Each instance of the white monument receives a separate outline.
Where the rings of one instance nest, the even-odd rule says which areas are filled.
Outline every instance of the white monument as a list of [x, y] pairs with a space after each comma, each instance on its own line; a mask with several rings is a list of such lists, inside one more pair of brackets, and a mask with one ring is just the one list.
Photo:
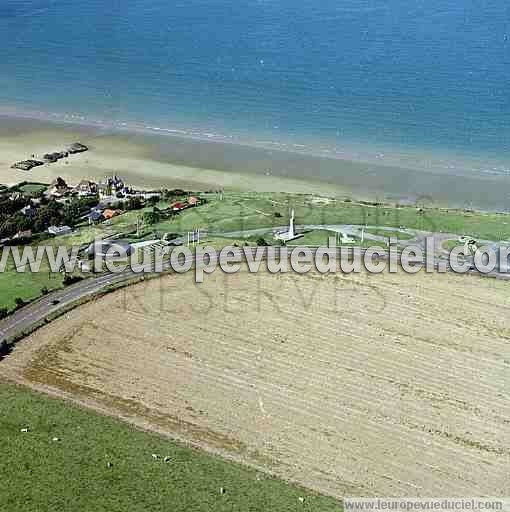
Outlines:
[[296, 234], [295, 229], [295, 213], [293, 208], [291, 211], [290, 218], [289, 227], [287, 231], [276, 232], [275, 237], [277, 240], [281, 240], [285, 242], [297, 239], [304, 236], [301, 234]]

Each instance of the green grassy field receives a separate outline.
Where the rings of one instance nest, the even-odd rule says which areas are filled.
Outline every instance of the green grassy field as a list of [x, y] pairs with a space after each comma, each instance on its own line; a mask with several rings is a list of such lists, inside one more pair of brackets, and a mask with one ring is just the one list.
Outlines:
[[[147, 512], [223, 512], [338, 511], [342, 508], [334, 499], [320, 496], [241, 466], [175, 443], [162, 437], [137, 430], [124, 423], [83, 410], [62, 401], [51, 399], [14, 385], [0, 383], [0, 401], [1, 405], [0, 436], [2, 440], [0, 502], [1, 510], [21, 512], [70, 511]], [[156, 461], [151, 454], [157, 454], [161, 457]], [[29, 428], [28, 432], [22, 433], [22, 428]], [[163, 457], [169, 457], [169, 462], [164, 462]]]
[[454, 239], [450, 240], [447, 240], [442, 243], [442, 248], [448, 251], [450, 251], [457, 247], [462, 246], [464, 246], [464, 243]]
[[[209, 201], [200, 207], [187, 209], [174, 217], [162, 220], [156, 224], [144, 226], [144, 232], [160, 234], [167, 232], [183, 233], [193, 229], [200, 229], [218, 234], [264, 228], [269, 229], [287, 225], [290, 209], [295, 209], [296, 224], [350, 224], [389, 227], [399, 227], [436, 232], [449, 232], [461, 235], [469, 235], [479, 239], [498, 240], [510, 239], [510, 215], [439, 209], [429, 209], [421, 210], [414, 207], [374, 206], [337, 199], [322, 201], [315, 196], [277, 193], [239, 193], [231, 192], [224, 194], [224, 199], [220, 200], [217, 194], [202, 194]], [[104, 236], [116, 233], [128, 233], [136, 230], [137, 218], [152, 208], [147, 208], [143, 210], [127, 212], [104, 223], [91, 227], [84, 226], [82, 230], [87, 236], [82, 236], [80, 242], [85, 238], [92, 239], [96, 236]], [[386, 236], [384, 230], [370, 229], [367, 232]], [[169, 206], [169, 202], [159, 202], [158, 208], [163, 209]], [[407, 235], [400, 233], [397, 237], [402, 240], [406, 239]], [[397, 236], [397, 232], [390, 232], [391, 236]]]
[[43, 288], [50, 290], [61, 288], [63, 285], [63, 274], [48, 273], [48, 266], [45, 261], [41, 266], [41, 271], [37, 273], [24, 272], [20, 273], [16, 272], [15, 267], [11, 259], [4, 272], [0, 272], [0, 308], [6, 308], [11, 311], [16, 305], [15, 299], [20, 298], [27, 302], [35, 299], [41, 296]]
[[37, 195], [39, 194], [47, 189], [48, 185], [40, 183], [26, 183], [19, 188], [22, 193], [29, 194]]
[[398, 240], [409, 240], [414, 237], [407, 233], [395, 230], [377, 229], [368, 229], [364, 231], [366, 234], [370, 234], [387, 238], [394, 238]]
[[200, 207], [187, 210], [174, 218], [162, 221], [152, 227], [155, 231], [182, 232], [196, 228], [217, 232], [239, 231], [260, 228], [269, 228], [287, 225], [290, 208], [295, 208], [296, 224], [350, 224], [391, 227], [403, 226], [407, 228], [435, 232], [448, 232], [469, 235], [476, 238], [492, 240], [504, 240], [510, 238], [510, 215], [439, 209], [419, 209], [414, 207], [372, 206], [354, 202], [333, 199], [323, 202], [313, 196], [289, 194], [241, 193], [227, 193], [222, 201], [213, 195], [208, 195], [209, 203]]
[[[315, 230], [304, 233], [303, 237], [286, 243], [288, 247], [303, 246], [328, 246], [329, 238], [331, 237], [335, 238], [336, 233], [326, 230]], [[347, 247], [387, 247], [386, 243], [366, 239], [362, 244], [360, 239], [355, 237], [350, 237], [355, 241], [352, 243], [346, 243], [342, 244], [341, 239], [336, 241], [337, 245], [343, 245]], [[268, 236], [267, 240], [271, 240]]]

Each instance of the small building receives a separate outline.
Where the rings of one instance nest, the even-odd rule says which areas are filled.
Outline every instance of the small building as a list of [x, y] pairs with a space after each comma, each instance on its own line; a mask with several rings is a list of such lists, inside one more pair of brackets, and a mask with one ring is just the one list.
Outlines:
[[68, 226], [50, 226], [47, 230], [48, 233], [55, 236], [59, 236], [66, 235], [72, 233], [72, 229]]
[[82, 180], [74, 189], [75, 192], [77, 192], [79, 196], [90, 196], [98, 194], [98, 186], [95, 182], [87, 180]]
[[124, 182], [119, 176], [115, 175], [111, 177], [105, 177], [105, 179], [98, 184], [98, 192], [101, 198], [106, 197], [117, 194], [119, 192], [123, 192], [128, 189], [126, 188]]
[[144, 200], [159, 199], [161, 198], [161, 193], [152, 191], [153, 192], [143, 192], [140, 194], [139, 194]]
[[179, 202], [177, 202], [173, 205], [172, 206], [172, 210], [175, 211], [180, 211], [185, 209], [186, 207], [187, 209], [187, 204]]
[[124, 182], [121, 178], [116, 175], [114, 175], [111, 179], [111, 184], [114, 191], [117, 192], [123, 191], [125, 187]]
[[101, 240], [91, 243], [86, 251], [89, 258], [96, 258], [109, 259], [124, 258], [131, 255], [133, 252], [133, 247], [128, 242], [121, 240]]
[[16, 239], [28, 239], [32, 237], [32, 231], [30, 230], [26, 230], [22, 231], [19, 231], [11, 238]]
[[189, 206], [196, 206], [200, 204], [201, 203], [201, 199], [198, 197], [194, 196], [190, 196], [188, 199], [188, 202]]
[[17, 191], [15, 192], [13, 192], [9, 197], [10, 200], [13, 201], [17, 201], [23, 199], [23, 195], [21, 192]]
[[104, 218], [103, 216], [103, 212], [100, 210], [95, 209], [90, 212], [87, 216], [87, 218], [89, 222], [89, 224], [93, 224], [101, 222]]
[[46, 195], [52, 197], [62, 197], [68, 193], [69, 193], [70, 189], [64, 179], [57, 177], [50, 185], [46, 191]]
[[108, 197], [112, 195], [112, 189], [110, 185], [106, 183], [99, 183], [97, 187], [99, 196], [100, 198], [104, 198]]
[[37, 207], [36, 209], [31, 203], [20, 210], [20, 213], [28, 217], [32, 217], [36, 215], [37, 211]]
[[106, 209], [105, 209], [102, 214], [104, 219], [108, 220], [114, 217], [119, 215], [121, 212], [120, 210]]

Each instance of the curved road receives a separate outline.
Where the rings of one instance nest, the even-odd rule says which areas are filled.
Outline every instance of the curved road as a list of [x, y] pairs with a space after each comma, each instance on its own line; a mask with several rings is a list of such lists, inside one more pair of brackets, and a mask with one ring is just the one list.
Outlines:
[[[4, 340], [8, 341], [23, 335], [31, 330], [46, 318], [65, 310], [82, 299], [93, 296], [113, 285], [126, 284], [137, 277], [141, 277], [144, 273], [129, 269], [125, 269], [120, 272], [103, 274], [85, 279], [62, 289], [54, 291], [21, 308], [0, 322], [0, 341]], [[484, 275], [501, 279], [510, 280], [510, 274], [493, 272], [494, 273]], [[237, 250], [239, 255], [243, 260], [245, 251], [253, 252], [261, 247], [245, 247]], [[436, 268], [442, 264], [446, 270], [451, 270], [445, 262], [436, 256], [433, 263]], [[352, 250], [364, 254], [365, 249], [353, 247], [342, 249], [346, 251]], [[164, 271], [171, 268], [167, 259], [164, 264]], [[278, 254], [280, 247], [271, 247]], [[269, 248], [264, 248], [264, 259]], [[318, 248], [310, 248], [313, 254]], [[197, 264], [194, 256], [192, 261]], [[199, 265], [205, 265], [202, 260]]]

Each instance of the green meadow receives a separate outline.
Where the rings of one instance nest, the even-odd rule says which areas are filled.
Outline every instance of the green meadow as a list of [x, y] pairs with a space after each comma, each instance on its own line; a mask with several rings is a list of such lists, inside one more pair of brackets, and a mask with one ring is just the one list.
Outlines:
[[[319, 225], [351, 224], [381, 227], [402, 227], [423, 231], [452, 233], [490, 240], [506, 240], [510, 238], [510, 215], [459, 210], [390, 205], [376, 205], [340, 199], [321, 199], [311, 195], [248, 193], [225, 193], [222, 200], [218, 195], [211, 194], [206, 198], [210, 201], [202, 206], [184, 211], [177, 216], [160, 222], [150, 227], [157, 232], [183, 232], [193, 229], [201, 229], [217, 233], [224, 233], [283, 226], [287, 224], [290, 210], [295, 209], [296, 224]], [[380, 234], [371, 230], [375, 234]]]
[[291, 512], [298, 511], [331, 512], [341, 510], [341, 505], [331, 498], [324, 497], [253, 470], [177, 443], [161, 436], [138, 430], [120, 421], [81, 409], [63, 401], [52, 399], [17, 386], [0, 383], [0, 436], [2, 440], [0, 502], [1, 510], [20, 512], [88, 511], [131, 512]]

